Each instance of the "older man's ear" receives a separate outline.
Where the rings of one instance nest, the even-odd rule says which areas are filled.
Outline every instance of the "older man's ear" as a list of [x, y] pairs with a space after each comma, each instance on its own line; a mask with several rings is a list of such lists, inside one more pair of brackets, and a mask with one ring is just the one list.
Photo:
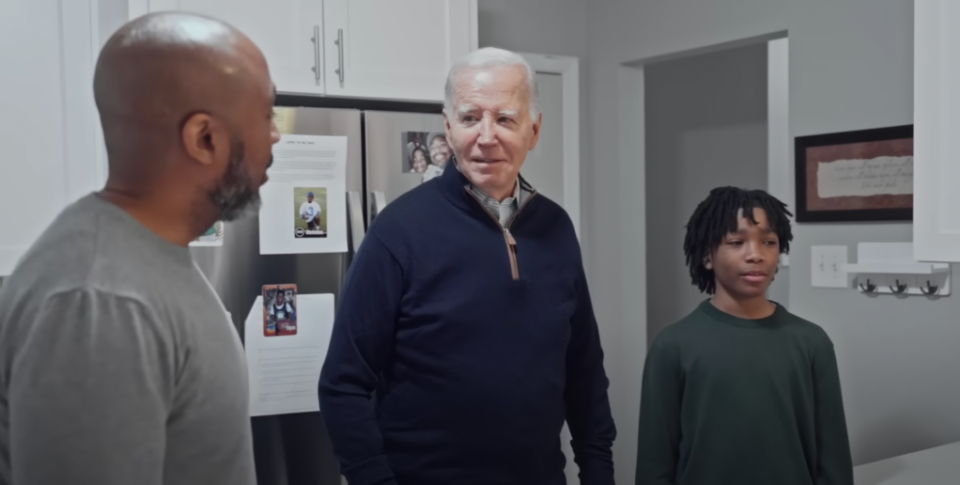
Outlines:
[[537, 118], [530, 128], [533, 130], [533, 137], [531, 138], [529, 150], [533, 151], [538, 143], [541, 131], [542, 123], [542, 113], [537, 115]]

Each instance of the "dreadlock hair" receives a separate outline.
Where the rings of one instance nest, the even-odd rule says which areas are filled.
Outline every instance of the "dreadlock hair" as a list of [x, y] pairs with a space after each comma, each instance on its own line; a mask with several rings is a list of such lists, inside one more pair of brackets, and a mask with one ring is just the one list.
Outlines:
[[771, 229], [778, 235], [780, 253], [788, 254], [790, 242], [793, 238], [789, 218], [791, 214], [784, 203], [763, 190], [746, 190], [734, 187], [719, 187], [712, 190], [707, 198], [698, 205], [686, 226], [686, 234], [684, 242], [684, 252], [692, 281], [701, 291], [711, 295], [715, 293], [716, 287], [714, 270], [705, 268], [705, 261], [719, 246], [726, 235], [738, 230], [738, 214], [741, 209], [744, 216], [757, 224], [752, 212], [756, 208], [764, 210]]

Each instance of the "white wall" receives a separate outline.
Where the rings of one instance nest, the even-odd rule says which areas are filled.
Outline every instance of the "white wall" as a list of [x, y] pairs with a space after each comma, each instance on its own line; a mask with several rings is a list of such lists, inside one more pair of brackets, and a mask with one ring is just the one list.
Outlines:
[[715, 187], [729, 185], [750, 189], [767, 189], [767, 48], [765, 42], [749, 46], [650, 64], [644, 67], [645, 81], [646, 182], [647, 270], [655, 278], [648, 278], [647, 339], [648, 343], [666, 326], [682, 318], [706, 298], [691, 282], [683, 251], [686, 222], [698, 204]]
[[[621, 177], [636, 157], [619, 153], [618, 107], [626, 95], [617, 84], [623, 80], [622, 63], [788, 30], [790, 41], [790, 136], [912, 123], [912, 70], [913, 2], [909, 0], [691, 0], [654, 1], [596, 0], [588, 11], [587, 96], [584, 102], [590, 170], [585, 171], [583, 216], [585, 233], [605, 235], [592, 238], [587, 257], [596, 279], [593, 287], [606, 342], [622, 342], [625, 325], [644, 323], [642, 314], [624, 314], [625, 300], [635, 296], [635, 289], [617, 287], [624, 275], [620, 269], [641, 256], [633, 246], [636, 239], [620, 231], [623, 212], [643, 203], [641, 195], [620, 189]], [[960, 303], [953, 297], [933, 302], [922, 299], [865, 298], [854, 292], [810, 288], [810, 246], [817, 244], [854, 244], [860, 241], [910, 241], [911, 229], [907, 224], [796, 225], [789, 284], [791, 310], [824, 326], [837, 348], [854, 460], [858, 464], [960, 440], [960, 387], [954, 384], [960, 358], [955, 346], [960, 340]], [[630, 483], [635, 455], [635, 430], [622, 429], [617, 451], [618, 483]], [[621, 365], [642, 368], [642, 351], [632, 355], [618, 355]], [[623, 409], [617, 415], [618, 422], [629, 420], [635, 410]], [[640, 385], [638, 375], [622, 377], [625, 384]], [[648, 275], [652, 285], [658, 275]]]

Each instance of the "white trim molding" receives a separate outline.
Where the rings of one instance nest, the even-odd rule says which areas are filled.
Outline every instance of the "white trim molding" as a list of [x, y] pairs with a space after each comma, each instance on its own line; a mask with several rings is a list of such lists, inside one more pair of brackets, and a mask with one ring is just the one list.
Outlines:
[[[768, 176], [767, 189], [769, 193], [788, 205], [794, 214], [796, 210], [795, 205], [794, 173], [792, 161], [792, 147], [789, 131], [789, 39], [787, 37], [771, 40], [767, 43], [768, 51], [768, 75], [767, 79], [768, 91], [767, 105], [768, 145]], [[780, 257], [780, 267], [789, 267], [789, 256], [783, 253]]]
[[580, 109], [579, 60], [575, 57], [520, 53], [532, 66], [536, 72], [560, 75], [562, 84], [563, 110], [563, 142], [564, 208], [573, 222], [576, 232], [579, 238], [581, 223], [580, 216], [581, 212], [580, 193]]
[[641, 391], [638, 376], [642, 375], [647, 346], [647, 280], [646, 163], [645, 70], [643, 65], [625, 63], [617, 67], [617, 143], [619, 183], [618, 196], [620, 227], [619, 235], [621, 252], [620, 260], [621, 322], [608, 322], [604, 327], [604, 340], [611, 356], [609, 367], [611, 389], [616, 389], [614, 415], [618, 428], [627, 431], [614, 442], [614, 460], [617, 465], [615, 483], [632, 483], [636, 460], [637, 434]]

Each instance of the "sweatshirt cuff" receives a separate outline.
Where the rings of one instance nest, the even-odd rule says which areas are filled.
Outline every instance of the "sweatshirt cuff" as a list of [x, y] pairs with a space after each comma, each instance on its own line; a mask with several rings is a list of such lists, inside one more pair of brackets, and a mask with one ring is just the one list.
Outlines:
[[342, 474], [347, 478], [349, 485], [396, 485], [396, 481], [393, 473], [385, 456], [381, 455], [343, 469]]

